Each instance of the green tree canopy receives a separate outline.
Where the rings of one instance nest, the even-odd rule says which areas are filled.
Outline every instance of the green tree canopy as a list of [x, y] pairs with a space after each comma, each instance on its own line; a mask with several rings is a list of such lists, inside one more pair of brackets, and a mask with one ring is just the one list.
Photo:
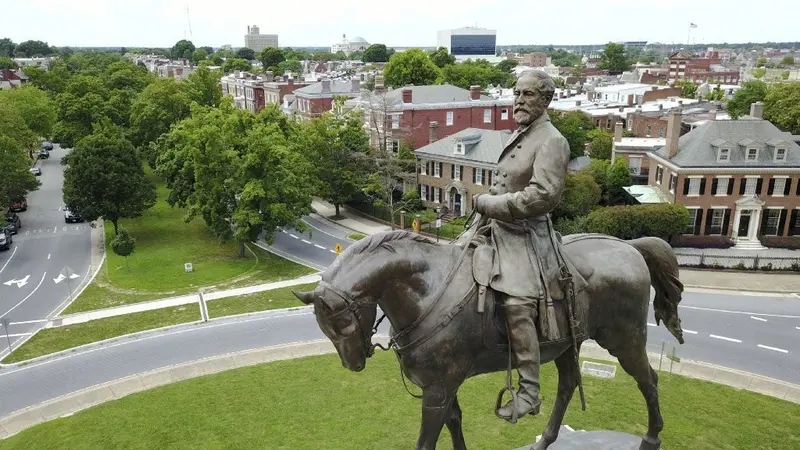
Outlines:
[[791, 66], [795, 64], [795, 60], [793, 56], [789, 55], [783, 57], [781, 64], [785, 66]]
[[600, 69], [607, 70], [613, 74], [617, 74], [629, 69], [630, 65], [627, 58], [624, 44], [608, 43], [605, 47], [600, 56], [600, 62], [598, 66]]
[[509, 73], [511, 73], [514, 68], [518, 66], [518, 62], [515, 60], [511, 59], [507, 59], [502, 61], [497, 64], [497, 68], [502, 71]]
[[23, 197], [40, 186], [39, 180], [29, 171], [30, 165], [30, 159], [26, 153], [33, 145], [37, 145], [38, 141], [15, 109], [13, 104], [0, 101], [0, 175], [0, 205], [8, 205], [11, 201]]
[[236, 70], [244, 71], [248, 71], [248, 72], [252, 70], [252, 66], [250, 62], [244, 59], [236, 58], [232, 58], [227, 60], [222, 64], [221, 68], [224, 73], [230, 73]]
[[732, 118], [736, 119], [742, 116], [749, 114], [751, 104], [759, 101], [764, 101], [767, 96], [767, 87], [766, 83], [759, 81], [748, 81], [743, 83], [741, 88], [737, 90], [727, 104], [727, 111]]
[[667, 239], [671, 236], [683, 234], [689, 224], [689, 215], [686, 207], [680, 204], [663, 203], [657, 204], [626, 206], [616, 206], [596, 209], [587, 215], [587, 231], [595, 233], [602, 233], [624, 239], [633, 239], [645, 236], [653, 236]]
[[587, 138], [591, 144], [591, 158], [598, 159], [611, 160], [614, 136], [605, 129], [597, 128], [589, 131], [587, 134]]
[[394, 49], [389, 49], [383, 44], [372, 44], [363, 52], [362, 59], [365, 62], [387, 62], [391, 58], [394, 53]]
[[286, 60], [284, 53], [279, 48], [269, 47], [265, 47], [259, 55], [259, 59], [261, 62], [264, 68], [275, 66], [282, 62]]
[[16, 44], [9, 38], [2, 38], [0, 41], [0, 57], [10, 57], [14, 56], [14, 51]]
[[218, 106], [222, 98], [222, 93], [219, 87], [219, 82], [221, 75], [221, 70], [212, 70], [206, 65], [200, 65], [187, 79], [183, 85], [183, 89], [190, 101], [194, 101], [204, 106]]
[[17, 44], [14, 50], [14, 56], [19, 57], [28, 58], [38, 56], [50, 56], [53, 52], [47, 43], [39, 40], [29, 40]]
[[202, 49], [196, 49], [192, 54], [191, 60], [193, 64], [200, 64], [201, 62], [206, 60], [208, 56], [208, 54], [205, 50], [201, 48]]
[[606, 184], [607, 204], [612, 205], [625, 203], [627, 195], [623, 187], [632, 185], [632, 177], [626, 161], [623, 157], [617, 157], [610, 166], [606, 180]]
[[135, 249], [136, 239], [124, 227], [120, 227], [115, 237], [112, 239], [111, 244], [112, 251], [119, 256], [126, 257], [134, 253]]
[[282, 74], [283, 73], [290, 72], [296, 75], [302, 74], [303, 70], [303, 64], [299, 60], [295, 59], [289, 59], [278, 64], [278, 67]]
[[238, 58], [245, 59], [249, 61], [250, 61], [254, 60], [256, 56], [254, 50], [246, 47], [242, 47], [235, 52], [235, 57]]
[[306, 61], [312, 59], [312, 55], [308, 51], [302, 50], [295, 50], [291, 48], [283, 48], [284, 56], [287, 60], [296, 59], [300, 61]]
[[26, 85], [16, 89], [4, 91], [0, 91], [0, 105], [8, 105], [24, 121], [26, 125], [37, 137], [50, 138], [57, 118], [56, 109], [56, 105], [47, 94], [34, 86]]
[[0, 57], [0, 70], [4, 69], [13, 70], [17, 69], [19, 67], [18, 66], [14, 60], [8, 57]]
[[[130, 124], [133, 143], [141, 148], [147, 145], [169, 130], [171, 125], [186, 117], [189, 113], [190, 98], [180, 82], [171, 78], [158, 78], [144, 89], [135, 100], [131, 108]], [[202, 83], [198, 83], [195, 89], [190, 89], [193, 95], [197, 95], [196, 99], [202, 98]]]
[[191, 59], [192, 55], [196, 49], [193, 43], [188, 40], [182, 39], [177, 42], [171, 49], [171, 57], [174, 59]]
[[800, 84], [796, 83], [778, 83], [773, 85], [768, 89], [766, 97], [764, 101], [764, 118], [768, 120], [783, 131], [789, 132], [793, 134], [800, 134]]
[[694, 99], [697, 94], [697, 85], [691, 81], [687, 80], [682, 81], [678, 82], [676, 87], [680, 87], [682, 90], [681, 97]]
[[94, 220], [101, 217], [112, 222], [116, 235], [120, 219], [139, 217], [143, 211], [153, 206], [156, 200], [155, 186], [146, 179], [141, 163], [132, 144], [124, 136], [123, 130], [112, 124], [107, 119], [95, 124], [93, 133], [80, 140], [69, 156], [69, 163], [64, 172], [64, 199], [67, 206], [88, 220]]
[[510, 86], [514, 81], [514, 77], [510, 74], [484, 60], [471, 61], [469, 60], [459, 64], [453, 64], [445, 66], [442, 70], [442, 77], [444, 82], [467, 89], [471, 86], [478, 85], [484, 88], [490, 84], [504, 86]]
[[552, 213], [554, 220], [563, 219], [573, 219], [588, 214], [600, 202], [602, 193], [601, 188], [594, 179], [591, 174], [584, 172], [573, 173], [567, 175], [564, 193], [561, 200]]
[[426, 51], [419, 49], [409, 49], [409, 50], [393, 55], [385, 66], [383, 73], [386, 84], [393, 87], [401, 87], [410, 84], [417, 86], [436, 84], [441, 75], [441, 71], [431, 60]]
[[430, 53], [430, 58], [434, 63], [437, 67], [442, 68], [450, 64], [455, 64], [456, 60], [454, 56], [449, 53], [446, 47], [440, 47]]
[[591, 119], [586, 113], [579, 111], [561, 112], [555, 111], [550, 113], [551, 122], [567, 140], [569, 144], [572, 158], [584, 155], [585, 147], [588, 137], [587, 133], [595, 127]]

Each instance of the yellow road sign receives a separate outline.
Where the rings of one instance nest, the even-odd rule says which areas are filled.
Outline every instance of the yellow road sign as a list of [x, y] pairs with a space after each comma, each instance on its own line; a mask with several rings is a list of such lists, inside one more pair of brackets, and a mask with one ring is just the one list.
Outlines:
[[412, 227], [413, 231], [419, 233], [420, 231], [420, 221], [417, 219], [415, 219], [412, 223]]
[[340, 254], [342, 250], [342, 248], [341, 244], [337, 243], [334, 249], [334, 250], [336, 254]]

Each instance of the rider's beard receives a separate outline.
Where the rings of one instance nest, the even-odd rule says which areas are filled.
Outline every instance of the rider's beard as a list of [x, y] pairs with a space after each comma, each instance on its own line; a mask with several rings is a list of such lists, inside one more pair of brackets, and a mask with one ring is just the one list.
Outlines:
[[543, 106], [539, 105], [532, 106], [534, 107], [522, 106], [515, 109], [514, 114], [514, 118], [517, 124], [521, 126], [527, 126], [540, 117], [544, 113], [545, 109]]

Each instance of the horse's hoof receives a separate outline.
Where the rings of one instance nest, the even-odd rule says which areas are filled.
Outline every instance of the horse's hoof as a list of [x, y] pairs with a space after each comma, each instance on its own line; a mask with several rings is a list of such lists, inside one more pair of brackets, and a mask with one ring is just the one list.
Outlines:
[[645, 436], [642, 440], [640, 445], [639, 450], [661, 450], [661, 443], [660, 439], [656, 438], [652, 438], [647, 436]]

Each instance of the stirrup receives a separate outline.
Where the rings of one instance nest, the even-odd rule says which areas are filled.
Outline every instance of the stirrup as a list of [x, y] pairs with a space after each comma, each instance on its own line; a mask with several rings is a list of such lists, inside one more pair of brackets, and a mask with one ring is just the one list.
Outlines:
[[[515, 424], [517, 423], [519, 417], [518, 416], [517, 408], [518, 402], [518, 396], [516, 392], [513, 387], [507, 387], [502, 388], [499, 392], [496, 402], [495, 411], [495, 415], [500, 418], [506, 420], [510, 421], [510, 423]], [[502, 406], [503, 395], [506, 391], [511, 394], [512, 414], [511, 418], [506, 417], [499, 414], [499, 411]]]

